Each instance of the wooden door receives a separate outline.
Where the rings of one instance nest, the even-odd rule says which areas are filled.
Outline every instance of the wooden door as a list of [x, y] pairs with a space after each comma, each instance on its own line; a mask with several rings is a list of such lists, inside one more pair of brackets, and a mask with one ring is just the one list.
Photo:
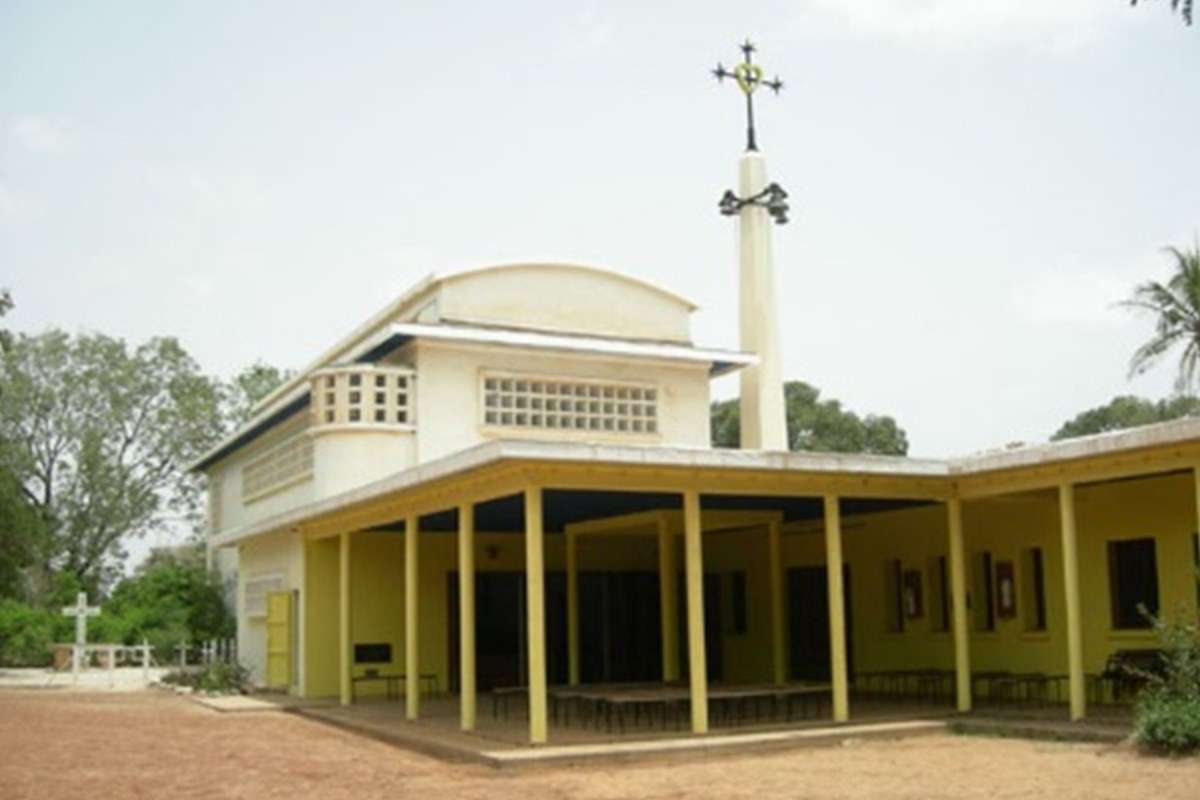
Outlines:
[[[787, 571], [789, 613], [791, 678], [799, 680], [829, 681], [831, 676], [828, 586], [828, 578], [825, 566], [792, 568]], [[843, 571], [848, 673], [853, 675], [851, 599], [851, 589], [849, 567], [845, 566]]]
[[292, 682], [292, 622], [293, 612], [292, 591], [276, 591], [267, 593], [266, 644], [266, 683], [269, 688], [287, 690]]

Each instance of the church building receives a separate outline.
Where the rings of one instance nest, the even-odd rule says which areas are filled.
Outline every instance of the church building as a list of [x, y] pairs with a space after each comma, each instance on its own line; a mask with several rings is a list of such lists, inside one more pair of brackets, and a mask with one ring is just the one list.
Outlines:
[[[506, 263], [423, 280], [331, 347], [260, 403], [253, 418], [192, 465], [209, 481], [210, 551], [235, 574], [239, 654], [259, 684], [303, 698], [333, 698], [345, 705], [401, 699], [407, 719], [419, 721], [426, 698], [454, 701], [462, 731], [474, 731], [487, 714], [479, 696], [517, 698], [532, 744], [555, 740], [555, 703], [603, 686], [613, 708], [627, 685], [682, 708], [683, 727], [702, 735], [729, 697], [819, 695], [821, 714], [836, 723], [855, 718], [857, 701], [901, 686], [964, 713], [988, 693], [1060, 703], [1073, 720], [1114, 699], [1103, 678], [1114, 655], [1154, 649], [1156, 633], [1140, 610], [1197, 617], [1199, 419], [945, 460], [788, 451], [771, 250], [772, 224], [786, 213], [782, 190], [767, 180], [763, 156], [751, 147], [741, 158], [739, 191], [722, 201], [722, 210], [739, 220], [740, 350], [732, 353], [692, 341], [692, 303], [671, 290], [610, 269], [563, 263]], [[740, 374], [741, 449], [713, 449], [710, 443], [710, 381], [729, 372]]]

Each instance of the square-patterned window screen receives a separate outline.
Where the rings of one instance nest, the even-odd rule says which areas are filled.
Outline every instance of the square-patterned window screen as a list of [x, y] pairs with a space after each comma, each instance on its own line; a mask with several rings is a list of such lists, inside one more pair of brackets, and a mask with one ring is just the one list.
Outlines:
[[588, 431], [633, 434], [656, 434], [658, 430], [658, 389], [648, 385], [573, 381], [497, 375], [485, 375], [483, 379], [483, 423], [490, 426], [572, 431]]
[[267, 594], [274, 591], [280, 591], [283, 587], [283, 578], [278, 575], [266, 575], [253, 578], [246, 581], [244, 589], [244, 607], [245, 615], [250, 618], [262, 618], [266, 616], [267, 610]]
[[246, 464], [242, 471], [242, 500], [256, 497], [271, 491], [311, 477], [313, 468], [313, 444], [307, 433], [302, 431]]

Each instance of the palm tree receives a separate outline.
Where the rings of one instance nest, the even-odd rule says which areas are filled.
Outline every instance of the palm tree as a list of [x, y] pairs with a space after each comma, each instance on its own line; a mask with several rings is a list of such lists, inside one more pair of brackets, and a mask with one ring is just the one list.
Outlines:
[[[1189, 26], [1193, 24], [1194, 0], [1171, 0], [1172, 10], [1180, 13], [1185, 23]], [[1130, 6], [1137, 6], [1140, 0], [1130, 0]]]
[[1135, 351], [1130, 361], [1130, 377], [1144, 373], [1160, 361], [1167, 352], [1181, 343], [1184, 347], [1179, 363], [1175, 390], [1185, 392], [1196, 386], [1196, 378], [1200, 368], [1200, 241], [1191, 250], [1182, 250], [1172, 247], [1165, 249], [1174, 259], [1174, 273], [1165, 285], [1154, 280], [1137, 286], [1131, 298], [1119, 304], [1127, 308], [1149, 312], [1155, 316], [1155, 331], [1153, 336]]

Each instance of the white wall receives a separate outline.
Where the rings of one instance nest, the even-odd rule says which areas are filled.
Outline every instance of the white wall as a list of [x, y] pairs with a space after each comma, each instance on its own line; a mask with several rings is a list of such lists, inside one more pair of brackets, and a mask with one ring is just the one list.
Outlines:
[[[680, 365], [639, 361], [624, 361], [574, 354], [548, 354], [543, 351], [521, 351], [510, 348], [472, 347], [420, 341], [416, 346], [418, 379], [418, 461], [425, 462], [497, 437], [707, 447], [709, 443], [709, 378], [706, 364]], [[481, 418], [480, 376], [485, 369], [557, 377], [638, 382], [656, 385], [659, 393], [658, 410], [659, 432], [655, 435], [630, 435], [615, 433], [483, 428]]]
[[[282, 581], [282, 589], [299, 591], [300, 603], [292, 610], [295, 615], [301, 615], [304, 601], [303, 588], [304, 569], [302, 541], [299, 534], [280, 533], [255, 538], [238, 547], [238, 627], [237, 636], [239, 661], [250, 669], [253, 682], [257, 685], [263, 684], [266, 665], [266, 627], [264, 618], [248, 619], [245, 613], [245, 586], [248, 581], [278, 574]], [[293, 682], [298, 684], [302, 679], [302, 675], [296, 675]], [[299, 669], [303, 671], [303, 659], [299, 659]], [[298, 642], [294, 645], [299, 649], [302, 643]]]
[[593, 334], [614, 337], [689, 342], [689, 317], [693, 307], [686, 300], [636, 279], [606, 270], [571, 265], [531, 264], [481, 269], [447, 277], [442, 282], [437, 301], [438, 314], [444, 320]]
[[219, 484], [220, 501], [214, 528], [218, 531], [236, 529], [262, 520], [313, 500], [313, 483], [311, 479], [290, 486], [246, 503], [242, 499], [242, 469], [246, 464], [299, 431], [307, 429], [309, 421], [308, 409], [304, 409], [212, 467], [208, 472], [210, 483]]

